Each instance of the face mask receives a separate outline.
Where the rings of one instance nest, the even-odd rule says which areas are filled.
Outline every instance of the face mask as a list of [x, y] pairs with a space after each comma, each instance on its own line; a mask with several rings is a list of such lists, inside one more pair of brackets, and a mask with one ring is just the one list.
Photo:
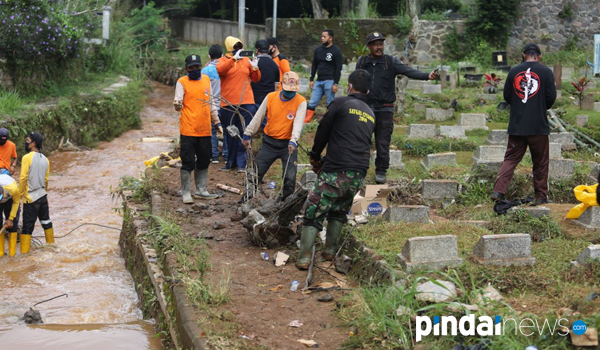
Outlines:
[[188, 77], [192, 80], [196, 80], [200, 79], [201, 75], [201, 69], [198, 69], [194, 70], [188, 71]]
[[290, 99], [294, 97], [296, 94], [296, 92], [294, 91], [290, 91], [282, 90], [283, 94], [283, 95], [286, 99]]
[[24, 143], [25, 148], [25, 152], [28, 153], [30, 152], [29, 146], [30, 144], [30, 142], [25, 141], [25, 145]]
[[270, 49], [268, 53], [269, 53], [270, 57], [271, 55], [272, 57], [275, 52], [274, 49]]
[[0, 145], [4, 145], [5, 144], [7, 140], [0, 139]]

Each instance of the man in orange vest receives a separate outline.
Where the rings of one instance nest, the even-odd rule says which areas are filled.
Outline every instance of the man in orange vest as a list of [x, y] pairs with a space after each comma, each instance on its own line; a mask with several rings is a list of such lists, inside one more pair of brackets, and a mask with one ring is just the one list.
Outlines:
[[251, 122], [245, 130], [243, 143], [246, 148], [250, 148], [252, 136], [258, 131], [263, 119], [267, 116], [267, 121], [264, 131], [263, 142], [256, 158], [258, 172], [259, 184], [275, 160], [280, 159], [282, 163], [284, 184], [281, 201], [293, 193], [295, 189], [297, 168], [297, 143], [302, 131], [307, 105], [306, 99], [298, 93], [299, 89], [299, 77], [297, 73], [291, 71], [284, 74], [282, 82], [282, 91], [270, 92], [263, 101]]
[[[256, 58], [252, 60], [246, 57], [241, 56], [244, 45], [239, 39], [230, 36], [225, 39], [225, 44], [227, 53], [218, 60], [216, 67], [221, 80], [221, 97], [225, 100], [221, 102], [221, 118], [223, 127], [227, 128], [230, 125], [237, 126], [240, 136], [243, 132], [245, 126], [249, 124], [256, 110], [254, 95], [250, 82], [259, 82], [261, 79], [261, 72], [258, 66], [258, 61]], [[238, 168], [238, 172], [244, 172], [246, 165], [246, 150], [239, 139], [226, 135], [225, 139], [227, 143], [228, 153], [228, 157], [227, 162], [223, 170], [233, 169]], [[237, 111], [239, 107], [239, 115]]]
[[[175, 111], [181, 111], [180, 120], [180, 155], [182, 162], [182, 167], [180, 171], [183, 204], [193, 204], [191, 192], [191, 173], [193, 169], [196, 188], [195, 195], [201, 198], [213, 198], [218, 197], [208, 192], [206, 187], [209, 163], [210, 165], [212, 147], [211, 142], [212, 130], [211, 119], [214, 126], [220, 123], [216, 106], [209, 103], [211, 99], [211, 83], [209, 77], [201, 74], [201, 60], [199, 55], [190, 55], [185, 59], [187, 75], [177, 80], [174, 102]], [[220, 132], [222, 133], [222, 127], [218, 126]]]

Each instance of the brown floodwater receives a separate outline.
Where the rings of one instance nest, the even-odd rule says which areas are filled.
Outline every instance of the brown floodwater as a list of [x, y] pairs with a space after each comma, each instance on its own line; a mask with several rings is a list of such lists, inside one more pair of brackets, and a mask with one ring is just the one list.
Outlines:
[[[56, 245], [33, 249], [30, 254], [0, 257], [0, 349], [161, 349], [160, 340], [155, 338], [153, 321], [144, 319], [139, 307], [133, 279], [125, 267], [118, 243], [120, 231], [87, 224], [63, 238], [56, 239]], [[83, 223], [95, 223], [121, 229], [122, 218], [114, 209], [122, 205], [111, 198], [110, 189], [117, 186], [122, 176], [140, 177], [144, 169], [143, 161], [171, 149], [173, 145], [166, 143], [141, 143], [141, 137], [173, 137], [178, 134], [177, 115], [172, 109], [173, 87], [153, 83], [153, 92], [149, 93], [142, 113], [143, 129], [130, 131], [110, 142], [101, 143], [97, 148], [88, 151], [55, 153], [50, 156], [49, 200], [50, 214], [57, 237], [65, 234]], [[36, 326], [24, 325], [19, 319], [33, 304], [64, 293], [69, 295], [36, 306], [46, 324]], [[33, 235], [44, 242], [43, 230], [38, 221]]]

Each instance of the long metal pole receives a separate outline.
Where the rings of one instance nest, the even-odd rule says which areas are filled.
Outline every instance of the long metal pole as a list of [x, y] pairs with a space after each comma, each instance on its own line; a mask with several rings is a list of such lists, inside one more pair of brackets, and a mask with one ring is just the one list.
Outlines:
[[244, 38], [245, 30], [245, 0], [239, 0], [238, 15], [238, 22], [239, 38], [245, 43], [247, 47], [251, 47], [250, 46], [245, 37]]
[[278, 0], [274, 0], [273, 15], [273, 23], [272, 36], [275, 37], [276, 37], [277, 18], [277, 8]]

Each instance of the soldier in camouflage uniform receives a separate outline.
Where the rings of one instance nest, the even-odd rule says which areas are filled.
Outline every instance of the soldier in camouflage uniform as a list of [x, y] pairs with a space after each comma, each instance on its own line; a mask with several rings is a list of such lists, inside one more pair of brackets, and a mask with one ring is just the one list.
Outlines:
[[[310, 156], [310, 160], [314, 171], [319, 174], [314, 187], [309, 194], [303, 209], [303, 223], [300, 252], [296, 265], [299, 269], [307, 269], [310, 264], [313, 246], [317, 233], [321, 230], [324, 219], [328, 219], [326, 245], [322, 255], [326, 260], [333, 260], [338, 249], [338, 242], [346, 216], [352, 205], [354, 196], [362, 187], [369, 165], [371, 141], [375, 126], [374, 114], [366, 102], [371, 76], [366, 71], [359, 69], [349, 75], [348, 96], [335, 99], [330, 105], [327, 112], [319, 124]], [[321, 159], [321, 153], [327, 145], [327, 155]]]

